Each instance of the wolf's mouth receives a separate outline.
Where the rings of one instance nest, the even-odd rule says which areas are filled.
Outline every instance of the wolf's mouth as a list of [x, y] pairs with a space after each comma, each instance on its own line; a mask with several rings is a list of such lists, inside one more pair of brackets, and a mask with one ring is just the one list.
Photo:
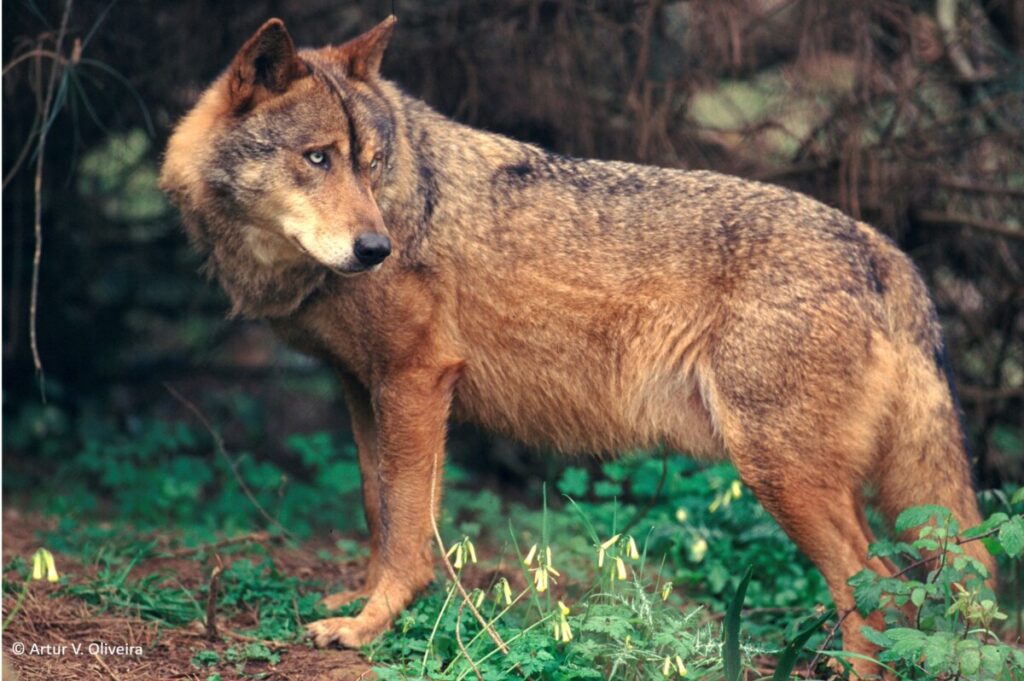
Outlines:
[[343, 270], [323, 262], [308, 250], [297, 237], [288, 234], [287, 237], [299, 251], [303, 253], [313, 260], [321, 266], [338, 275], [346, 277], [352, 277], [367, 271], [369, 269], [358, 265], [358, 269], [348, 270]]

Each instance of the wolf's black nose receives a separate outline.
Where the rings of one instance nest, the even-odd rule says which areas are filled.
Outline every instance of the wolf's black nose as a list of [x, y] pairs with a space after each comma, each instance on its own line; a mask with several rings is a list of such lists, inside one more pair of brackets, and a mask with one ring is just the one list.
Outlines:
[[359, 235], [356, 239], [354, 245], [354, 254], [359, 263], [366, 267], [371, 267], [380, 263], [391, 253], [391, 246], [389, 238], [385, 235], [379, 233], [371, 232]]

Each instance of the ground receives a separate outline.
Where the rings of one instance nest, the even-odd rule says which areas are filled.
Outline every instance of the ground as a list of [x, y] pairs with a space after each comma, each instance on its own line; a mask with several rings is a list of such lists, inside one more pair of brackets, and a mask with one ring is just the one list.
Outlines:
[[[229, 647], [252, 642], [227, 635], [210, 642], [201, 626], [171, 629], [131, 615], [114, 616], [99, 611], [71, 596], [54, 596], [59, 587], [45, 582], [33, 582], [19, 612], [4, 632], [4, 672], [9, 679], [57, 681], [75, 679], [208, 679], [210, 672], [192, 665], [193, 657], [197, 651], [215, 650], [225, 654]], [[317, 650], [308, 645], [288, 645], [267, 641], [280, 656], [278, 664], [248, 660], [236, 671], [227, 666], [219, 667], [220, 680], [261, 678], [267, 680], [345, 681], [372, 677], [370, 664], [359, 652], [350, 650]], [[5, 509], [3, 515], [3, 553], [6, 561], [15, 555], [30, 556], [39, 546], [38, 532], [51, 529], [52, 523], [41, 516]], [[339, 583], [356, 579], [358, 570], [350, 565], [325, 563], [315, 546], [303, 551], [270, 544], [275, 564], [284, 573], [299, 578], [321, 570], [339, 571]], [[203, 578], [197, 561], [181, 559], [152, 560], [141, 568], [174, 572], [186, 587], [196, 587]], [[15, 642], [26, 645], [55, 646], [83, 643], [81, 654], [45, 655], [11, 654]], [[99, 643], [142, 646], [142, 656], [89, 654], [88, 644]], [[95, 568], [76, 565], [69, 557], [56, 553], [56, 562], [64, 571], [86, 576]], [[18, 599], [18, 593], [5, 593], [2, 603], [5, 621]], [[252, 625], [244, 621], [217, 622], [221, 631]], [[12, 669], [17, 676], [8, 676]]]

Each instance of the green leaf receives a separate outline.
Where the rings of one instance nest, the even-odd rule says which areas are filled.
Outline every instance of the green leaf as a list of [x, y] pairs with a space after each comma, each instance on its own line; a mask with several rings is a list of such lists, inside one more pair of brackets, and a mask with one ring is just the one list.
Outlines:
[[617, 497], [622, 495], [622, 487], [619, 483], [611, 482], [604, 480], [600, 480], [595, 483], [594, 488], [594, 492], [597, 497], [608, 498]]
[[1003, 548], [1010, 557], [1014, 558], [1021, 554], [1024, 549], [1024, 516], [1016, 515], [1001, 526], [997, 536]]
[[587, 493], [589, 486], [589, 475], [586, 469], [575, 467], [569, 467], [563, 473], [557, 485], [559, 491], [571, 497], [583, 497]]
[[861, 628], [861, 632], [868, 641], [882, 648], [890, 648], [893, 644], [893, 640], [884, 633], [865, 625]]
[[903, 532], [913, 528], [930, 522], [933, 518], [941, 520], [947, 518], [950, 514], [949, 510], [940, 506], [934, 505], [923, 505], [909, 508], [903, 511], [897, 518], [895, 522], [895, 529], [899, 532]]
[[797, 660], [797, 656], [810, 637], [819, 630], [823, 623], [833, 615], [833, 611], [828, 611], [810, 623], [789, 642], [778, 659], [777, 666], [773, 676], [773, 681], [788, 681]]
[[993, 676], [997, 676], [1007, 665], [1007, 651], [1004, 646], [990, 645], [983, 645], [980, 652], [981, 658], [981, 665], [985, 672]]
[[[958, 658], [960, 673], [965, 676], [971, 677], [977, 674], [981, 665], [981, 652], [976, 644], [972, 646], [957, 646], [960, 650]], [[964, 641], [960, 643], [978, 643], [975, 641]]]
[[962, 533], [962, 538], [971, 538], [985, 533], [997, 527], [1009, 519], [1007, 514], [1000, 512], [994, 513], [977, 526], [969, 528]]
[[925, 660], [925, 665], [927, 670], [933, 673], [938, 673], [947, 670], [949, 665], [953, 649], [952, 635], [947, 632], [939, 632], [929, 636], [925, 642], [922, 650]]
[[723, 650], [725, 681], [739, 681], [741, 672], [740, 648], [739, 644], [740, 616], [745, 598], [747, 588], [753, 572], [753, 566], [748, 566], [728, 607], [724, 623], [723, 634]]
[[924, 604], [926, 597], [926, 590], [922, 587], [917, 587], [912, 590], [910, 598], [911, 602], [917, 607], [920, 608]]
[[1010, 500], [1011, 504], [1015, 505], [1019, 503], [1024, 502], [1024, 486], [1022, 486], [1016, 490]]
[[853, 587], [855, 603], [859, 612], [864, 615], [878, 609], [881, 601], [882, 589], [879, 577], [872, 571], [865, 569], [855, 575], [848, 580], [848, 584]]

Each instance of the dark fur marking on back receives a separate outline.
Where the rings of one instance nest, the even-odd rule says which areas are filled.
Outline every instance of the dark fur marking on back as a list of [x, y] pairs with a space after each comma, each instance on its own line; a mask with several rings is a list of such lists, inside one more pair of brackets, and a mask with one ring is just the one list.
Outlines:
[[881, 277], [877, 261], [870, 253], [867, 258], [867, 271], [868, 285], [873, 292], [878, 295], [884, 295], [886, 291], [886, 287], [884, 282]]

